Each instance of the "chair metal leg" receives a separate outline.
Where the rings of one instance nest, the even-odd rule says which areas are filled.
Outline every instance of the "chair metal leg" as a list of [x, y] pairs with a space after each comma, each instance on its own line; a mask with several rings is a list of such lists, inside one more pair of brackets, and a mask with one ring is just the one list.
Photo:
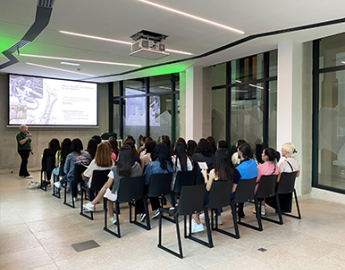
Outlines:
[[[47, 184], [45, 183], [47, 178], [45, 170], [44, 173], [42, 170], [41, 172], [41, 182], [40, 189], [44, 191], [47, 191]], [[43, 176], [44, 174], [44, 178], [43, 180]]]
[[117, 232], [111, 231], [113, 230], [108, 229], [107, 220], [107, 210], [108, 212], [107, 205], [107, 200], [108, 202], [107, 198], [105, 198], [103, 199], [104, 209], [104, 214], [105, 212], [104, 219], [104, 225], [105, 223], [103, 230], [119, 238], [121, 238], [120, 231], [119, 221], [118, 218], [118, 213], [117, 216]]
[[290, 214], [282, 212], [282, 216], [283, 215], [299, 219], [301, 219], [301, 216], [298, 202], [296, 190], [294, 189], [293, 193], [294, 191], [294, 193], [296, 204], [298, 215], [299, 216], [297, 216]]
[[257, 198], [255, 198], [254, 205], [255, 203], [256, 216], [257, 222], [258, 220], [258, 225], [257, 227], [247, 223], [243, 222], [242, 223], [240, 216], [239, 219], [238, 224], [255, 230], [262, 231], [261, 214], [261, 207], [259, 211], [258, 202]]
[[137, 216], [136, 218], [135, 209], [134, 212], [134, 220], [132, 220], [132, 206], [136, 207], [135, 206], [135, 203], [137, 202], [130, 202], [129, 204], [130, 212], [130, 216], [129, 220], [131, 224], [132, 223], [147, 230], [150, 230], [151, 228], [150, 224], [149, 213], [148, 209], [147, 200], [144, 199], [144, 205], [146, 217], [146, 225], [142, 224], [142, 223], [137, 221]]
[[[53, 196], [59, 199], [61, 199], [60, 190], [60, 188], [55, 188], [57, 187], [53, 186], [53, 192], [52, 195]], [[55, 181], [56, 179], [55, 180], [56, 175], [53, 174], [53, 185], [54, 185], [55, 182], [60, 181], [59, 180], [59, 176], [57, 176], [57, 177], [57, 181]]]
[[[218, 228], [218, 221], [216, 216], [216, 218], [215, 225], [213, 229], [213, 230], [228, 236], [232, 237], [236, 239], [238, 239], [240, 238], [238, 226], [237, 221], [236, 207], [234, 202], [232, 203], [231, 204], [231, 209], [233, 220], [234, 227], [235, 233], [235, 234], [232, 233]], [[211, 218], [213, 218], [212, 216]]]
[[72, 191], [71, 190], [72, 204], [68, 203], [67, 203], [66, 199], [67, 201], [67, 181], [68, 183], [67, 179], [65, 183], [64, 199], [64, 203], [67, 207], [68, 206], [72, 208], [75, 208], [74, 200], [73, 199]]
[[202, 240], [193, 236], [191, 232], [192, 223], [191, 221], [191, 217], [190, 215], [190, 220], [189, 233], [187, 236], [187, 238], [196, 242], [207, 247], [212, 248], [213, 246], [212, 236], [211, 233], [210, 222], [206, 206], [204, 210], [205, 212], [205, 221], [207, 229], [208, 242]]
[[84, 191], [86, 195], [86, 189], [85, 191], [82, 187], [81, 192], [81, 206], [80, 215], [81, 215], [91, 220], [93, 220], [93, 211], [90, 211], [90, 216], [84, 213], [83, 205], [84, 193]]
[[278, 194], [275, 195], [276, 201], [276, 209], [279, 219], [279, 221], [269, 218], [265, 217], [262, 216], [261, 219], [272, 222], [273, 223], [280, 224], [278, 225], [283, 225], [283, 221], [282, 216], [280, 205], [279, 196]]

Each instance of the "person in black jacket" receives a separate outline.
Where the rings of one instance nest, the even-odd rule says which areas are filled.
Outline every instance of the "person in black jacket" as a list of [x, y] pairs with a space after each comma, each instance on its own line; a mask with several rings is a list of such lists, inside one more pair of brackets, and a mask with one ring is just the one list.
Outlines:
[[[58, 150], [61, 150], [59, 140], [55, 138], [53, 138], [49, 143], [49, 147], [44, 150], [42, 160], [42, 167], [41, 171], [46, 171], [47, 169], [47, 161], [48, 157], [54, 157], [54, 162], [55, 160], [55, 155]], [[50, 183], [52, 172], [47, 172], [47, 177], [46, 181], [48, 185], [49, 187], [50, 185]]]

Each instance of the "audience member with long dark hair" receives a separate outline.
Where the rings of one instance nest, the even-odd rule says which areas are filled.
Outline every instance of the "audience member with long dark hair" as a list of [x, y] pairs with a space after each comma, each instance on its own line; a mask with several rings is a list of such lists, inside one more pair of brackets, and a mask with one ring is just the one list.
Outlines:
[[112, 155], [111, 155], [113, 160], [116, 161], [119, 151], [117, 140], [115, 138], [111, 137], [108, 141], [110, 144], [112, 148]]
[[88, 143], [86, 151], [90, 154], [92, 160], [94, 159], [97, 149], [98, 144], [96, 139], [93, 138], [89, 140]]
[[155, 150], [156, 144], [154, 141], [150, 141], [145, 143], [145, 155], [142, 156], [141, 161], [141, 166], [143, 173], [145, 168], [152, 160], [152, 156]]
[[[202, 170], [203, 177], [206, 184], [206, 188], [207, 192], [205, 198], [204, 205], [208, 204], [209, 195], [213, 182], [218, 181], [229, 181], [233, 180], [234, 176], [233, 166], [230, 158], [230, 154], [228, 150], [224, 149], [218, 149], [214, 156], [214, 169], [212, 169], [208, 175], [206, 168]], [[204, 227], [199, 218], [200, 213], [196, 213], [198, 214], [193, 214], [192, 227], [192, 233], [203, 231]]]
[[215, 139], [211, 136], [210, 136], [206, 138], [207, 142], [210, 144], [212, 151], [213, 156], [217, 150]]
[[187, 145], [187, 154], [190, 158], [191, 157], [194, 155], [195, 151], [195, 150], [197, 147], [197, 143], [193, 140], [188, 140]]
[[[61, 150], [58, 150], [56, 153], [55, 157], [56, 163], [56, 167], [53, 171], [54, 184], [56, 188], [60, 188], [61, 186], [65, 181], [67, 177], [67, 175], [65, 175], [61, 181], [59, 181], [60, 169], [61, 168], [63, 167], [66, 160], [67, 156], [71, 151], [71, 139], [67, 138], [65, 138], [62, 143], [61, 146]], [[71, 187], [67, 187], [68, 190]]]
[[[41, 160], [42, 166], [41, 171], [46, 171], [47, 169], [47, 163], [48, 157], [55, 157], [56, 153], [61, 149], [59, 140], [55, 138], [53, 138], [49, 143], [49, 144], [48, 148], [45, 149], [43, 153], [42, 162]], [[47, 179], [45, 184], [49, 186], [50, 186], [50, 183], [52, 172], [46, 172]]]
[[[258, 172], [255, 190], [255, 194], [256, 194], [261, 176], [266, 175], [278, 175], [279, 173], [279, 168], [276, 164], [276, 162], [279, 162], [280, 157], [280, 153], [276, 151], [272, 148], [268, 147], [263, 150], [261, 157], [264, 162], [265, 163], [257, 165]], [[261, 215], [265, 215], [266, 213], [265, 205], [265, 201], [264, 199], [261, 203]], [[255, 214], [255, 207], [253, 211]]]
[[148, 137], [144, 136], [140, 139], [140, 143], [141, 145], [139, 149], [139, 156], [140, 154], [145, 148], [146, 138]]
[[102, 142], [101, 136], [97, 135], [95, 135], [91, 138], [94, 139], [98, 142], [96, 143], [99, 144]]
[[214, 168], [213, 167], [213, 158], [212, 149], [210, 145], [207, 141], [207, 140], [203, 138], [201, 139], [200, 139], [194, 154], [192, 157], [196, 174], [196, 184], [202, 184], [205, 182], [204, 181], [198, 162], [205, 162], [207, 166], [209, 171]]
[[[151, 175], [156, 174], [164, 174], [173, 172], [173, 165], [170, 157], [168, 151], [166, 144], [160, 142], [156, 147], [152, 159], [153, 161], [148, 164], [145, 171], [145, 189], [147, 190], [149, 184]], [[144, 212], [144, 204], [142, 200], [136, 202], [136, 214], [140, 214], [140, 221], [145, 221], [146, 215]], [[150, 198], [151, 206], [153, 211], [156, 210], [152, 218], [158, 217], [160, 213], [159, 208], [159, 202], [158, 198]]]
[[[104, 185], [96, 197], [93, 201], [82, 206], [90, 211], [94, 211], [97, 203], [101, 201], [107, 190], [111, 188], [111, 192], [114, 194], [117, 194], [119, 186], [120, 180], [125, 177], [133, 177], [142, 175], [142, 171], [139, 164], [133, 160], [132, 148], [128, 145], [125, 145], [120, 148], [119, 153], [118, 161], [116, 166], [112, 168], [112, 169], [108, 175], [108, 181]], [[117, 221], [114, 217], [114, 213], [113, 202], [114, 201], [108, 200], [107, 206], [108, 210], [108, 214], [111, 222], [115, 225]]]
[[167, 146], [168, 154], [170, 157], [171, 155], [171, 142], [169, 137], [168, 136], [164, 136], [162, 140], [162, 144], [163, 143]]
[[241, 145], [246, 143], [246, 141], [241, 139], [236, 142], [236, 151], [232, 156], [232, 162], [234, 165], [235, 166], [239, 165], [241, 161], [239, 156], [238, 149]]
[[137, 152], [135, 148], [135, 146], [132, 141], [133, 140], [128, 139], [130, 140], [125, 141], [124, 145], [129, 145], [131, 147], [134, 161], [138, 162], [141, 166], [141, 161]]
[[[238, 154], [240, 158], [240, 163], [236, 168], [234, 172], [233, 190], [231, 191], [235, 192], [239, 181], [242, 181], [254, 178], [256, 178], [258, 174], [258, 171], [255, 160], [253, 158], [253, 154], [251, 146], [247, 143], [243, 143], [245, 144], [241, 144], [238, 148]], [[243, 209], [244, 204], [240, 203], [238, 206], [238, 214], [241, 218], [245, 216]]]
[[[78, 138], [77, 138], [72, 140], [71, 147], [71, 153], [67, 156], [66, 161], [64, 167], [64, 171], [67, 175], [67, 179], [70, 181], [73, 181], [73, 172], [76, 164], [79, 164], [84, 166], [87, 167], [90, 163], [92, 159], [89, 153], [85, 151], [83, 151], [83, 145], [80, 139]], [[73, 182], [72, 187], [72, 196], [74, 201], [76, 201], [77, 193], [77, 184]]]
[[[140, 152], [139, 156], [141, 160], [142, 158], [146, 153], [146, 150], [144, 145], [144, 149]], [[146, 143], [147, 142], [151, 142], [154, 140], [150, 137], [147, 137], [145, 141], [145, 145]]]
[[[111, 157], [111, 149], [108, 144], [109, 143], [105, 142], [99, 144], [96, 152], [95, 157], [87, 168], [82, 174], [82, 176], [83, 180], [87, 180], [87, 186], [89, 189], [91, 188], [93, 171], [96, 170], [110, 170], [114, 166], [114, 162]], [[89, 195], [91, 200], [95, 199], [94, 198], [94, 191], [90, 190]]]

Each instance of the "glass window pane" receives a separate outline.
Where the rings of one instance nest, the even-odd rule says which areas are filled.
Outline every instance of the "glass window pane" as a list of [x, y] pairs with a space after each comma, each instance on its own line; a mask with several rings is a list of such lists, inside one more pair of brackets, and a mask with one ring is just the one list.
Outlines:
[[257, 84], [250, 84], [239, 87], [233, 87], [231, 90], [231, 146], [235, 146], [236, 142], [240, 139], [247, 141], [252, 146], [254, 155], [260, 159], [262, 151], [263, 129], [263, 83]]
[[114, 82], [113, 85], [113, 97], [120, 96], [120, 93], [119, 82]]
[[212, 66], [212, 87], [217, 86], [221, 86], [226, 84], [226, 63], [222, 63], [224, 64], [215, 65], [217, 66]]
[[277, 120], [277, 81], [270, 81], [269, 84], [269, 90], [268, 88], [269, 94], [269, 111], [268, 118], [269, 116], [268, 123], [268, 129], [269, 127], [268, 136], [268, 143], [269, 147], [271, 147], [277, 150], [276, 141]]
[[262, 54], [258, 54], [258, 55], [245, 58], [237, 60], [231, 61], [231, 83], [241, 83], [243, 82], [250, 81], [258, 79], [262, 79], [264, 75], [264, 55]]
[[320, 80], [319, 89], [320, 93], [319, 114], [319, 173], [318, 184], [345, 190], [345, 105], [345, 70], [325, 73], [320, 75]]
[[172, 88], [172, 84], [171, 80], [178, 80], [178, 76], [177, 78], [175, 74], [172, 78], [172, 74], [169, 74], [165, 75], [150, 77], [150, 93], [165, 92], [169, 92], [173, 91]]
[[172, 139], [171, 128], [171, 123], [172, 119], [171, 114], [171, 107], [172, 105], [171, 94], [167, 95], [151, 96], [149, 98], [149, 111], [150, 123], [149, 121], [150, 127], [150, 136], [154, 139], [152, 140], [158, 141], [159, 137], [163, 135], [167, 135]]
[[123, 130], [124, 140], [128, 135], [132, 135], [136, 141], [137, 147], [139, 144], [139, 135], [146, 136], [146, 101], [147, 97], [133, 97], [131, 98], [124, 98], [123, 103]]
[[319, 62], [319, 66], [320, 68], [324, 68], [338, 66], [345, 66], [345, 33], [343, 33], [338, 35], [332, 36], [325, 38], [320, 41]]
[[141, 78], [139, 79], [125, 80], [124, 83], [124, 91], [123, 95], [139, 95], [144, 94], [146, 93], [145, 86], [145, 82], [144, 78]]
[[272, 77], [277, 76], [278, 64], [278, 54], [277, 56], [278, 51], [276, 50], [269, 52], [269, 77]]
[[113, 132], [117, 134], [117, 138], [121, 137], [120, 136], [120, 126], [119, 119], [120, 121], [119, 110], [120, 106], [119, 105], [119, 99], [115, 99], [113, 105]]
[[221, 140], [225, 140], [226, 132], [226, 90], [224, 89], [221, 89], [217, 90], [213, 90], [212, 93], [212, 135], [217, 143], [219, 141]]

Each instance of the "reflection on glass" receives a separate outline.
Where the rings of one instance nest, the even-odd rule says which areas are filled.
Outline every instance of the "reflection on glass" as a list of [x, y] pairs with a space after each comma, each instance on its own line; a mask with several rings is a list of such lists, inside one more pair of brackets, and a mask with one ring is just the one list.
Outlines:
[[121, 137], [120, 136], [120, 126], [119, 119], [120, 121], [119, 110], [120, 106], [119, 105], [119, 99], [115, 99], [117, 100], [114, 100], [113, 109], [113, 132], [117, 134], [117, 138]]
[[[144, 94], [146, 93], [145, 86], [145, 82], [144, 78], [139, 78], [141, 79], [136, 79], [128, 80], [124, 81], [124, 89], [131, 89], [137, 91], [134, 93], [140, 94]], [[122, 94], [125, 95], [126, 95], [126, 91]]]
[[262, 149], [263, 125], [263, 84], [259, 83], [260, 84], [254, 84], [237, 87], [233, 87], [231, 90], [231, 146], [235, 146], [236, 142], [240, 139], [247, 141], [252, 146], [254, 154], [259, 158], [261, 157]]
[[167, 135], [171, 138], [172, 137], [171, 124], [172, 119], [171, 114], [171, 104], [172, 106], [171, 94], [168, 95], [150, 96], [149, 102], [150, 106], [150, 135], [153, 139], [153, 140], [158, 141], [160, 136]]
[[319, 173], [318, 184], [345, 190], [345, 70], [342, 71], [332, 72], [321, 74], [319, 87], [320, 91], [319, 116]]
[[212, 138], [213, 136], [216, 142], [217, 142], [221, 140], [225, 140], [226, 132], [225, 130], [226, 126], [225, 122], [226, 120], [226, 91], [225, 89], [222, 89], [218, 90], [213, 90], [212, 93]]
[[175, 142], [180, 136], [180, 95], [181, 94], [177, 93], [173, 96], [175, 96]]
[[226, 83], [226, 63], [224, 63], [212, 67], [212, 87], [225, 85]]
[[325, 38], [320, 41], [319, 60], [319, 66], [320, 68], [324, 68], [336, 66], [345, 66], [345, 33], [341, 33], [343, 34], [340, 34], [328, 37]]
[[145, 136], [146, 134], [146, 97], [137, 97], [133, 98], [127, 98], [123, 99], [124, 106], [123, 111], [123, 128], [124, 140], [128, 135], [132, 135], [138, 144], [140, 135]]
[[271, 147], [277, 150], [281, 150], [277, 148], [276, 141], [277, 120], [277, 81], [270, 81], [269, 84], [269, 90], [268, 88], [269, 94], [269, 113], [268, 118], [269, 116], [268, 123], [268, 143], [269, 147]]
[[277, 76], [278, 64], [278, 54], [277, 56], [278, 51], [276, 50], [274, 50], [269, 52], [269, 77], [272, 77]]
[[231, 61], [231, 83], [242, 82], [250, 81], [259, 79], [263, 78], [264, 74], [264, 56], [263, 54], [259, 54], [257, 55], [237, 60]]
[[[162, 75], [158, 76], [150, 77], [150, 93], [166, 92], [170, 92], [173, 91], [172, 86], [172, 82], [176, 82], [175, 83], [179, 81], [179, 74], [169, 74], [165, 75]], [[177, 91], [179, 90], [179, 88], [175, 86], [175, 87]]]
[[120, 96], [120, 93], [119, 82], [114, 82], [113, 85], [113, 95], [114, 97], [119, 96]]

